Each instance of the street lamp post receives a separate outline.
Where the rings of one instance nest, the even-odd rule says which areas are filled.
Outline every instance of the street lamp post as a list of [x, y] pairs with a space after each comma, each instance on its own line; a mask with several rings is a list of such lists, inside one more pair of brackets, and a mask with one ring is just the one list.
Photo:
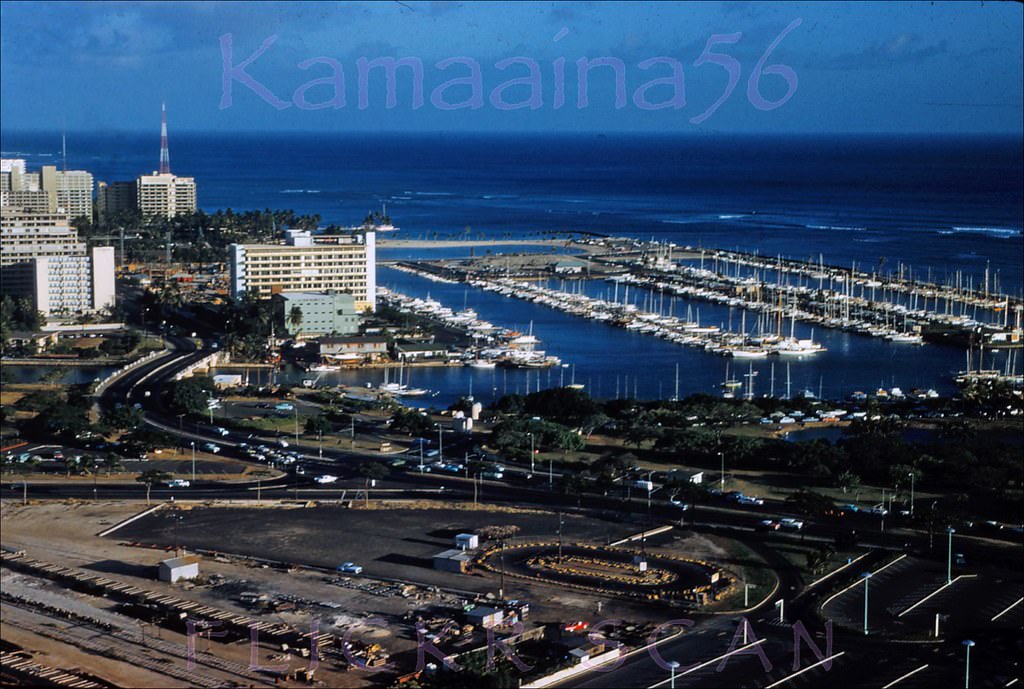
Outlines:
[[191, 449], [192, 453], [192, 481], [195, 482], [196, 478], [196, 457], [195, 442], [190, 440]]
[[863, 627], [864, 635], [869, 635], [868, 618], [868, 609], [869, 581], [872, 575], [872, 572], [866, 572], [862, 574], [865, 584], [864, 593], [864, 620]]
[[670, 689], [675, 689], [675, 678], [676, 670], [680, 667], [680, 663], [677, 661], [670, 661], [666, 663], [670, 671]]
[[948, 541], [947, 573], [947, 585], [951, 584], [952, 579], [951, 575], [952, 561], [952, 537], [956, 530], [951, 527], [947, 527]]
[[915, 477], [913, 472], [909, 472], [908, 475], [910, 479], [910, 485], [911, 489], [910, 496], [910, 517], [913, 518], [914, 516], [914, 495]]
[[720, 480], [720, 489], [724, 494], [725, 463], [724, 460], [724, 452], [720, 451], [718, 453], [721, 461]]
[[527, 434], [530, 436], [530, 448], [531, 470], [531, 477], [534, 472], [535, 468], [535, 459], [534, 434], [531, 432]]
[[962, 643], [966, 650], [965, 680], [965, 684], [964, 685], [965, 689], [969, 689], [970, 673], [970, 653], [971, 649], [976, 643], [972, 640], [964, 640]]

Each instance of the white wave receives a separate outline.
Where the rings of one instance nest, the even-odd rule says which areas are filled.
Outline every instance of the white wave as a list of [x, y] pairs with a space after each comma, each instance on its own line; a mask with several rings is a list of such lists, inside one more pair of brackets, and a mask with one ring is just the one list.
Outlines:
[[1021, 228], [989, 227], [961, 226], [955, 226], [950, 230], [944, 231], [940, 230], [940, 234], [953, 234], [957, 233], [976, 234], [983, 234], [1003, 238], [1007, 238], [1021, 236], [1022, 232]]
[[867, 227], [852, 226], [824, 225], [808, 224], [804, 226], [809, 229], [829, 230], [840, 231], [866, 231]]
[[717, 216], [720, 220], [736, 219], [746, 217], [746, 214], [722, 214]]
[[305, 190], [301, 189], [285, 189], [280, 192], [280, 193], [287, 194], [291, 194], [304, 193]]
[[418, 191], [413, 193], [418, 196], [452, 196], [455, 194], [448, 192], [430, 192]]

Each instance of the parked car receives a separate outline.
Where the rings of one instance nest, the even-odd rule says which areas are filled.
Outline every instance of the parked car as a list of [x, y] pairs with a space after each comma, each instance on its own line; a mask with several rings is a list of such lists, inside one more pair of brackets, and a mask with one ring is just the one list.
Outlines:
[[363, 570], [362, 566], [356, 564], [352, 562], [345, 562], [340, 565], [336, 568], [338, 572], [342, 573], [353, 574], [361, 574]]
[[285, 402], [282, 402], [275, 405], [273, 409], [280, 411], [293, 411], [295, 408], [293, 404]]
[[801, 530], [804, 526], [804, 522], [801, 520], [793, 518], [781, 518], [780, 523], [781, 527], [786, 529], [793, 530]]

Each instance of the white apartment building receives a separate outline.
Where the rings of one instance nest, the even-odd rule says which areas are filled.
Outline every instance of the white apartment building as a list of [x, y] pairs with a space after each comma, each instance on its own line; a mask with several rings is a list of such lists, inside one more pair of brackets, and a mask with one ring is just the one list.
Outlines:
[[93, 201], [94, 183], [92, 174], [86, 171], [78, 170], [61, 171], [52, 166], [42, 166], [42, 185], [50, 199], [50, 205], [52, 209], [66, 211], [71, 219], [82, 217], [93, 219]]
[[231, 294], [238, 299], [254, 291], [261, 298], [268, 298], [275, 294], [291, 292], [338, 292], [350, 294], [354, 297], [354, 305], [357, 311], [374, 311], [376, 301], [376, 274], [375, 233], [370, 231], [328, 236], [312, 236], [309, 231], [288, 230], [286, 244], [234, 244], [229, 247]]
[[197, 210], [197, 196], [195, 180], [190, 177], [179, 177], [170, 173], [159, 173], [155, 172], [151, 175], [141, 175], [136, 182], [136, 204], [138, 209], [147, 214], [161, 215], [170, 218], [180, 214], [191, 214]]
[[2, 208], [0, 214], [0, 283], [4, 294], [33, 297], [36, 308], [47, 316], [66, 315], [100, 310], [115, 304], [115, 270], [114, 251], [112, 247], [95, 247], [90, 250], [84, 242], [79, 241], [77, 231], [69, 226], [67, 214], [33, 212], [22, 209]]
[[57, 170], [56, 165], [43, 165], [41, 172], [27, 172], [24, 160], [5, 158], [0, 163], [0, 207], [15, 208], [27, 208], [34, 211], [65, 212], [72, 218], [84, 217], [92, 219], [92, 174], [82, 170]]
[[72, 219], [82, 217], [93, 218], [93, 178], [90, 172], [79, 170], [59, 170], [53, 165], [43, 166], [40, 172], [27, 172], [24, 159], [2, 159], [0, 163], [0, 207], [26, 208], [37, 211], [66, 212]]

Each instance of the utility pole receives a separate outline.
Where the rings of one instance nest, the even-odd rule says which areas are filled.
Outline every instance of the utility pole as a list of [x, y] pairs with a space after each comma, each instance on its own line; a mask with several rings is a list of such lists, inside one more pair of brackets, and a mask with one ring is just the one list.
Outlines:
[[564, 516], [560, 510], [558, 513], [558, 555], [557, 562], [561, 564], [562, 558], [562, 529], [564, 520]]

